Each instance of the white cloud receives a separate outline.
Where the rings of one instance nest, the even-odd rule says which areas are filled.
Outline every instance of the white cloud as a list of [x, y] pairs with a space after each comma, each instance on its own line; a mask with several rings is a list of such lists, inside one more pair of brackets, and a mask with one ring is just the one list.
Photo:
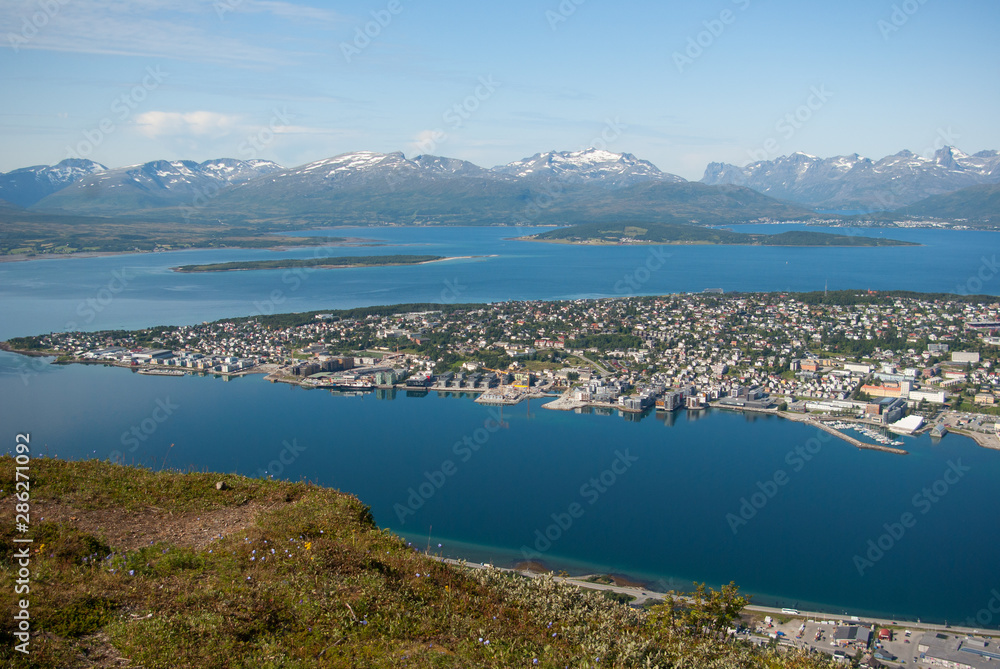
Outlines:
[[216, 0], [216, 4], [220, 2], [228, 2], [237, 6], [237, 10], [244, 10], [250, 12], [266, 12], [280, 18], [315, 21], [330, 23], [341, 21], [341, 17], [337, 14], [328, 10], [285, 2], [258, 0]]
[[448, 140], [448, 136], [446, 132], [441, 129], [425, 130], [418, 133], [409, 146], [417, 153], [422, 154], [433, 154], [439, 146]]
[[135, 123], [140, 133], [151, 138], [170, 136], [210, 136], [215, 137], [227, 135], [237, 129], [242, 128], [243, 124], [239, 116], [208, 111], [178, 112], [150, 111], [135, 116]]
[[[264, 45], [260, 39], [238, 39], [226, 32], [226, 21], [240, 13], [271, 15], [271, 35], [280, 36], [283, 28], [298, 30], [303, 23], [324, 27], [340, 20], [337, 14], [326, 10], [284, 2], [261, 0], [110, 0], [51, 0], [44, 12], [37, 0], [4, 0], [0, 5], [0, 34], [18, 48], [111, 55], [178, 58], [176, 59], [246, 65], [287, 65], [304, 55], [287, 49]], [[266, 43], [277, 44], [282, 41], [276, 38]]]

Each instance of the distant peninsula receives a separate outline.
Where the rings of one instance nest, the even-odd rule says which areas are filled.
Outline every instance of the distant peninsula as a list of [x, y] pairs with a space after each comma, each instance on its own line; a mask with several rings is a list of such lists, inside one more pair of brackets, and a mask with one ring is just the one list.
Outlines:
[[618, 244], [691, 244], [830, 247], [919, 246], [914, 243], [900, 240], [862, 236], [841, 235], [810, 231], [789, 231], [776, 234], [743, 233], [692, 225], [657, 223], [586, 223], [560, 228], [520, 238], [524, 240], [557, 243], [601, 245]]
[[429, 255], [383, 255], [379, 256], [358, 256], [299, 258], [218, 263], [198, 265], [187, 265], [171, 268], [175, 271], [184, 273], [282, 269], [303, 268], [330, 269], [340, 268], [409, 265], [421, 264], [452, 259], [441, 256]]

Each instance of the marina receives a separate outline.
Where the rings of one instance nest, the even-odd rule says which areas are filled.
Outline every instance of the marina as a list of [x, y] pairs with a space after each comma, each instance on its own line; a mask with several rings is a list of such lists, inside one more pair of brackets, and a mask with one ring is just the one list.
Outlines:
[[856, 423], [849, 423], [841, 421], [826, 424], [838, 430], [853, 430], [874, 441], [879, 444], [896, 447], [905, 445], [903, 441], [892, 439], [883, 433], [873, 428]]

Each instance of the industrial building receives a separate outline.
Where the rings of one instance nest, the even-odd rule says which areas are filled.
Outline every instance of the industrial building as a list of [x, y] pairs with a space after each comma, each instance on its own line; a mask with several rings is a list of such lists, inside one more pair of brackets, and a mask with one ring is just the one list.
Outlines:
[[947, 667], [953, 669], [994, 669], [1000, 661], [1000, 651], [995, 640], [964, 637], [957, 637], [943, 633], [927, 632], [920, 640], [918, 646], [922, 664], [932, 667]]

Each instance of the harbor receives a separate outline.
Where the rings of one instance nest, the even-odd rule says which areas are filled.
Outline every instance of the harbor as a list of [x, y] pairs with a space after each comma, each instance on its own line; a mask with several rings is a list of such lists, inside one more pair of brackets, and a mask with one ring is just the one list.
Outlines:
[[908, 451], [886, 444], [865, 442], [844, 433], [838, 426], [849, 426], [853, 428], [853, 425], [844, 421], [838, 421], [831, 423], [815, 419], [807, 415], [805, 416], [793, 414], [786, 412], [778, 412], [777, 415], [791, 420], [808, 424], [814, 426], [843, 440], [860, 449], [881, 451], [895, 454], [906, 455]]

